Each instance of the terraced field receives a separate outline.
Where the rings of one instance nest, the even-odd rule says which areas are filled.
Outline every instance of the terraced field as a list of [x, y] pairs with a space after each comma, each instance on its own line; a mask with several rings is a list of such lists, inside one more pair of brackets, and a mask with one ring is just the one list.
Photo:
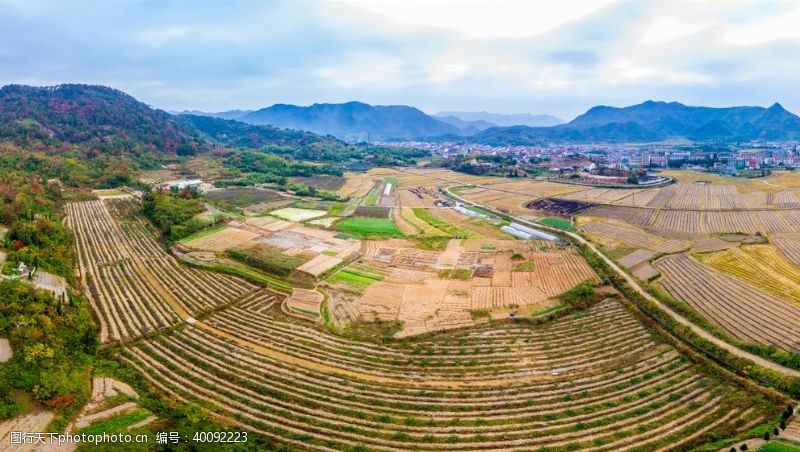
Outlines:
[[101, 326], [101, 339], [103, 343], [134, 338], [146, 333], [173, 325], [199, 312], [237, 299], [255, 290], [255, 286], [239, 278], [188, 268], [181, 265], [160, 246], [144, 221], [133, 214], [137, 204], [130, 200], [107, 200], [72, 203], [66, 205], [67, 224], [75, 233], [82, 282], [99, 317]]
[[755, 286], [761, 290], [796, 306], [800, 307], [800, 267], [790, 262], [772, 245], [749, 245], [713, 253], [698, 255], [698, 259], [707, 266]]
[[662, 272], [663, 276], [658, 282], [671, 294], [691, 305], [707, 318], [713, 321], [734, 336], [745, 342], [771, 344], [788, 351], [800, 351], [800, 337], [792, 333], [800, 327], [800, 309], [797, 308], [737, 279], [712, 270], [697, 262], [684, 253], [665, 257], [655, 262], [655, 266]]
[[658, 342], [630, 313], [612, 299], [604, 301], [584, 313], [567, 316], [556, 323], [536, 327], [514, 323], [492, 324], [431, 336], [424, 340], [382, 345], [350, 341], [286, 320], [275, 308], [275, 301], [266, 296], [214, 314], [209, 322], [126, 346], [120, 358], [138, 370], [158, 393], [190, 402], [279, 443], [303, 450], [439, 450], [536, 449], [650, 450], [686, 448], [713, 438], [726, 438], [777, 415], [779, 408], [728, 383], [715, 380], [669, 346]]

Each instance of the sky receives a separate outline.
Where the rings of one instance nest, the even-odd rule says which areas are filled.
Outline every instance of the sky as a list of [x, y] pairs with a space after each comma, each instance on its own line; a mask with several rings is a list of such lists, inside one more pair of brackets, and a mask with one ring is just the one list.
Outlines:
[[0, 0], [0, 84], [52, 85], [62, 83], [102, 84], [120, 89], [150, 105], [167, 110], [199, 110], [258, 109], [277, 103], [306, 104], [357, 100], [373, 104], [406, 104], [433, 113], [444, 110], [549, 113], [568, 120], [595, 105], [625, 106], [651, 99], [711, 106], [755, 105], [768, 106], [777, 101], [791, 111], [800, 112], [800, 2], [757, 1], [485, 0], [455, 0], [125, 1], [68, 1]]

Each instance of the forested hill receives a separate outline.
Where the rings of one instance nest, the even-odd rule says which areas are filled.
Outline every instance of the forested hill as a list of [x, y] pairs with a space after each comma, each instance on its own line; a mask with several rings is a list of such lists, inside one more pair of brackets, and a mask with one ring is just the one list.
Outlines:
[[48, 144], [65, 143], [82, 145], [108, 152], [119, 152], [143, 149], [175, 152], [180, 144], [194, 139], [197, 133], [164, 111], [154, 109], [122, 92], [108, 87], [90, 85], [67, 84], [50, 87], [36, 87], [17, 85], [10, 85], [0, 88], [0, 139], [10, 139], [20, 143], [43, 142]]
[[402, 105], [376, 106], [358, 102], [349, 102], [338, 104], [320, 103], [306, 107], [293, 105], [279, 104], [252, 112], [239, 118], [240, 121], [258, 125], [269, 125], [310, 131], [323, 134], [329, 134], [350, 141], [382, 140], [391, 139], [415, 139], [447, 134], [463, 135], [461, 129], [445, 122], [427, 115], [416, 108]]
[[640, 104], [622, 108], [603, 106], [594, 107], [567, 124], [551, 127], [526, 127], [492, 128], [472, 136], [471, 141], [497, 145], [516, 144], [522, 145], [546, 142], [641, 142], [683, 139], [701, 142], [710, 141], [791, 140], [800, 138], [800, 117], [789, 112], [777, 103], [768, 108], [749, 106], [721, 108], [687, 106], [676, 102], [662, 102], [648, 101]]

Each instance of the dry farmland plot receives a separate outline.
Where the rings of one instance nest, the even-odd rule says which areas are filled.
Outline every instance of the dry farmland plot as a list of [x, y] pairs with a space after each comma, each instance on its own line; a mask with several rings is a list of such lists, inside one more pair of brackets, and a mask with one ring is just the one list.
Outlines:
[[108, 201], [92, 201], [67, 204], [68, 224], [75, 234], [82, 282], [87, 291], [101, 324], [101, 341], [105, 342], [129, 339], [154, 330], [170, 326], [195, 313], [236, 299], [256, 289], [254, 285], [238, 278], [184, 267], [162, 249], [144, 221], [130, 215], [137, 207], [132, 201], [112, 200]]
[[772, 241], [785, 258], [796, 265], [800, 265], [800, 234], [793, 234], [789, 235], [783, 235], [774, 237]]
[[319, 291], [294, 288], [291, 294], [291, 296], [286, 299], [286, 304], [289, 309], [294, 310], [298, 312], [316, 317], [319, 317], [320, 313], [320, 306], [323, 300], [323, 296]]
[[698, 255], [698, 259], [704, 264], [714, 269], [746, 282], [772, 295], [794, 304], [800, 308], [800, 267], [785, 259], [775, 247], [770, 245], [746, 245], [739, 248], [735, 248], [708, 254]]
[[255, 245], [255, 241], [260, 235], [254, 232], [232, 227], [227, 227], [214, 233], [196, 239], [184, 240], [180, 242], [189, 248], [216, 252], [223, 252], [232, 248], [240, 248]]
[[787, 332], [800, 329], [800, 309], [778, 299], [734, 278], [712, 270], [695, 261], [685, 254], [664, 257], [654, 263], [664, 276], [658, 281], [670, 294], [686, 302], [734, 336], [746, 342], [772, 344], [789, 351], [800, 351], [800, 338]]
[[673, 253], [682, 251], [688, 249], [690, 245], [688, 242], [672, 239], [668, 239], [648, 233], [632, 226], [622, 225], [606, 221], [600, 221], [586, 223], [581, 227], [602, 244], [608, 241], [603, 239], [609, 239], [613, 242], [618, 242], [632, 247], [649, 249], [661, 253]]
[[267, 310], [262, 313], [231, 307], [213, 315], [214, 331], [191, 326], [178, 333], [165, 334], [122, 349], [120, 358], [142, 374], [156, 392], [189, 403], [267, 438], [272, 446], [283, 444], [299, 450], [342, 450], [360, 448], [371, 450], [493, 450], [586, 449], [615, 451], [635, 447], [641, 450], [682, 449], [736, 434], [775, 416], [783, 406], [764, 400], [761, 396], [715, 379], [668, 345], [660, 343], [630, 313], [610, 299], [578, 315], [570, 315], [546, 325], [489, 324], [436, 335], [403, 346], [394, 342], [385, 345], [357, 342], [330, 335], [321, 330], [293, 323]]

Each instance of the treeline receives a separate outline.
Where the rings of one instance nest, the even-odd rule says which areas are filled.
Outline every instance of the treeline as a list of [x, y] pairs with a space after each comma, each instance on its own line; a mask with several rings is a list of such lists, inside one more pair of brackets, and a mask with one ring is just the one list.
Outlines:
[[0, 195], [2, 199], [0, 206], [0, 225], [8, 229], [1, 241], [8, 255], [3, 269], [6, 273], [20, 262], [72, 279], [75, 262], [74, 245], [71, 232], [61, 223], [60, 206], [62, 201], [60, 188], [56, 183], [42, 183], [37, 176], [13, 172], [4, 175], [0, 181]]
[[164, 192], [153, 191], [142, 197], [142, 212], [165, 237], [171, 242], [177, 241], [211, 225], [213, 221], [205, 221], [194, 217], [205, 211], [204, 201], [195, 190], [185, 189], [180, 191]]

